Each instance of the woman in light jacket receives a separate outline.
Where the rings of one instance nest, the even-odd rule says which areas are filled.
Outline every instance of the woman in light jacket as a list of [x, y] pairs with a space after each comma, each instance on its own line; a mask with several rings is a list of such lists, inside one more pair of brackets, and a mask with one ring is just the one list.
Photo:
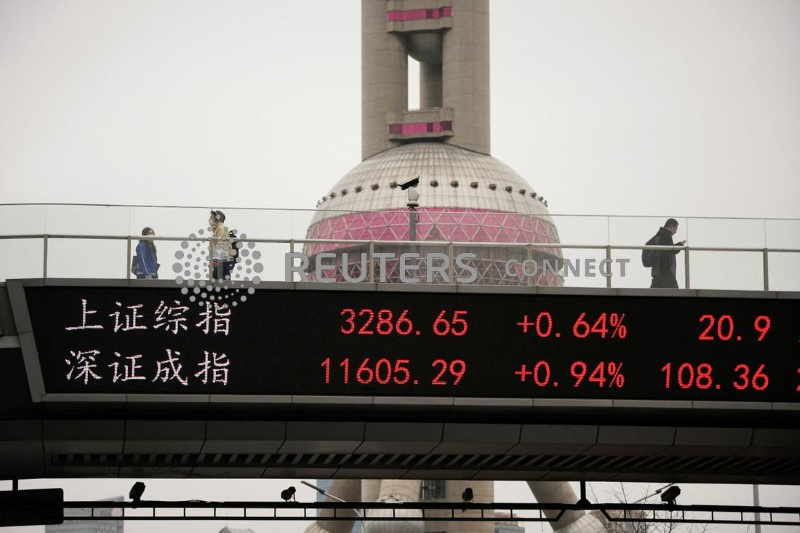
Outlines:
[[209, 248], [211, 278], [217, 280], [223, 280], [225, 276], [225, 263], [231, 261], [231, 246], [229, 232], [224, 223], [226, 218], [223, 212], [218, 210], [211, 210], [209, 220], [209, 224], [212, 230], [212, 237]]

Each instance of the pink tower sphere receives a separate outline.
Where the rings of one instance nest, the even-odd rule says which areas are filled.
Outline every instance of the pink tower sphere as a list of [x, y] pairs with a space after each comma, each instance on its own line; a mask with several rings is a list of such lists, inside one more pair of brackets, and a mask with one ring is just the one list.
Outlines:
[[[408, 197], [399, 185], [419, 175], [419, 206], [417, 210], [416, 241], [529, 244], [534, 243], [559, 243], [558, 233], [544, 201], [524, 179], [506, 165], [493, 157], [448, 144], [436, 142], [415, 142], [384, 151], [367, 159], [348, 172], [322, 199], [307, 232], [307, 239], [325, 239], [347, 241], [393, 241], [410, 239]], [[559, 248], [517, 246], [513, 247], [455, 246], [453, 253], [471, 252], [477, 256], [469, 263], [479, 273], [473, 283], [488, 285], [533, 285], [562, 286], [563, 278], [549, 269], [540, 268], [532, 275], [532, 263], [558, 265], [562, 256]], [[315, 256], [322, 252], [347, 252], [347, 266], [339, 259], [336, 270], [327, 270], [339, 280], [344, 280], [343, 267], [352, 280], [365, 266], [357, 257], [368, 250], [367, 246], [341, 242], [308, 244], [304, 251], [313, 267]], [[374, 251], [408, 252], [409, 248], [384, 243], [375, 245]], [[424, 257], [429, 251], [448, 252], [447, 245], [437, 247], [419, 246], [413, 250]], [[399, 281], [397, 262], [388, 261], [388, 282]], [[448, 280], [434, 279], [435, 284]]]

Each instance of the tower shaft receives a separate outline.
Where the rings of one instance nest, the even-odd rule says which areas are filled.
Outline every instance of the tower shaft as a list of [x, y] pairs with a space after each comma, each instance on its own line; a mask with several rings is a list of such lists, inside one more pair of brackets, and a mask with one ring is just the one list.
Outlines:
[[[489, 0], [362, 0], [362, 158], [366, 159], [378, 153], [404, 143], [422, 140], [445, 142], [488, 155], [490, 150], [489, 55]], [[408, 56], [420, 61], [420, 109], [408, 110]]]

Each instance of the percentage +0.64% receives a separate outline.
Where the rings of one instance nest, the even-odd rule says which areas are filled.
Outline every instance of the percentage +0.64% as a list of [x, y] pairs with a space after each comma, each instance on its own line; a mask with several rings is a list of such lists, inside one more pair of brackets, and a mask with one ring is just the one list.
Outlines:
[[[627, 335], [627, 327], [624, 323], [625, 313], [610, 313], [604, 312], [595, 317], [587, 317], [587, 313], [582, 312], [574, 322], [571, 329], [572, 335], [576, 338], [586, 338], [593, 335], [600, 338], [625, 339]], [[520, 327], [523, 334], [534, 333], [540, 338], [561, 337], [561, 331], [555, 331], [553, 318], [551, 313], [547, 311], [541, 311], [535, 317], [525, 314], [516, 325]]]

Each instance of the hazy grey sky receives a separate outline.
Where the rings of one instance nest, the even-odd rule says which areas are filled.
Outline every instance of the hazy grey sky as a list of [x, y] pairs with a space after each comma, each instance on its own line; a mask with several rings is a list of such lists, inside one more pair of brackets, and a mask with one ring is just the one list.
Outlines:
[[[360, 3], [356, 0], [275, 1], [271, 0], [0, 0], [0, 203], [48, 202], [311, 208], [360, 158]], [[553, 213], [633, 214], [689, 216], [800, 217], [800, 0], [491, 0], [492, 151], [546, 197]], [[200, 482], [176, 490], [177, 481], [152, 481], [149, 490], [182, 498], [233, 499], [254, 493], [249, 482], [219, 486]], [[107, 480], [90, 489], [81, 481], [67, 497], [105, 497], [127, 491], [127, 481]], [[702, 489], [685, 490], [686, 501], [707, 502], [708, 496], [735, 494], [735, 503], [747, 504], [751, 488]], [[530, 499], [525, 487], [518, 483], [499, 486], [497, 500]], [[796, 488], [761, 500], [766, 504], [798, 505]], [[285, 482], [268, 482], [269, 490], [281, 490]], [[223, 523], [202, 529], [217, 532]]]
[[[0, 201], [197, 205], [311, 208], [360, 157], [360, 3], [356, 0], [308, 0], [303, 2], [178, 0], [107, 1], [103, 0], [1, 0], [0, 19]], [[800, 4], [798, 0], [492, 0], [492, 154], [512, 167], [546, 197], [553, 213], [572, 213], [799, 217], [800, 213]]]

